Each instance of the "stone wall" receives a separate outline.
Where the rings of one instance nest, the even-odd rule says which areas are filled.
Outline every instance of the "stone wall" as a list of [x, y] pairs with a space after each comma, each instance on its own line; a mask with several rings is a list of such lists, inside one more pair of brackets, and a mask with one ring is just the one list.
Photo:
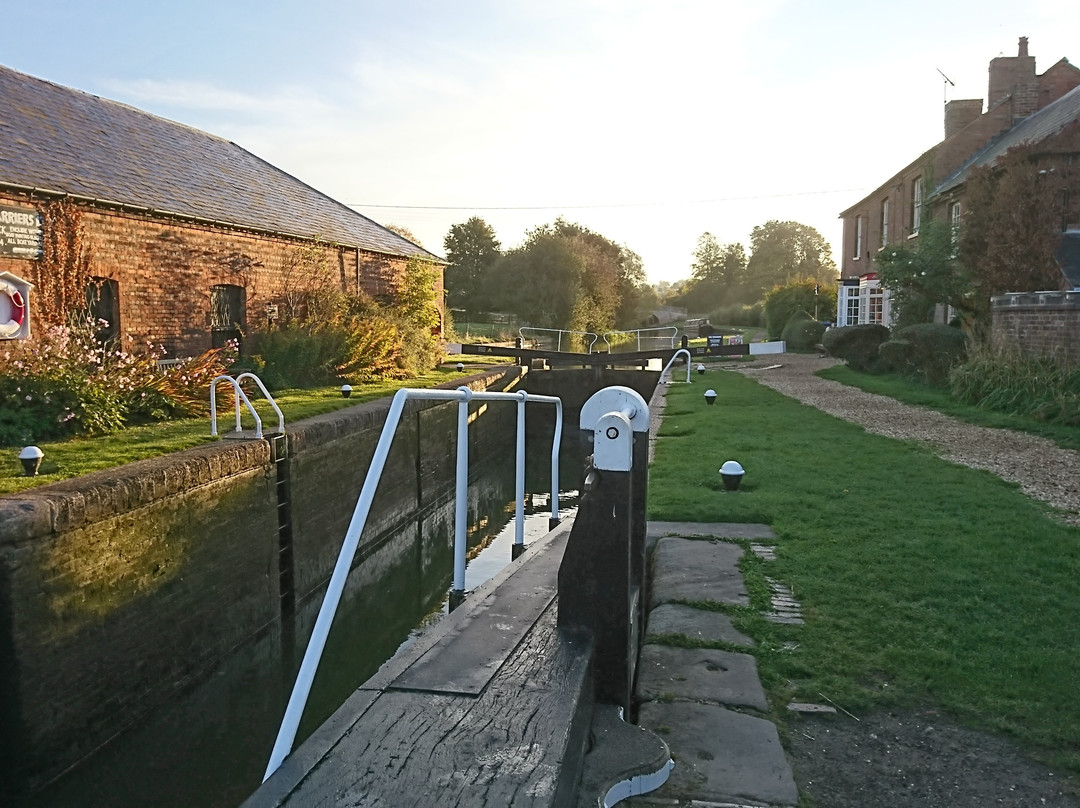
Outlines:
[[[30, 791], [94, 750], [147, 713], [168, 704], [178, 691], [210, 675], [223, 658], [280, 620], [277, 472], [267, 440], [228, 440], [0, 498], [0, 755], [7, 773], [0, 794]], [[324, 584], [334, 564], [390, 403], [387, 398], [286, 426], [292, 500], [294, 581], [298, 601], [311, 596]], [[456, 433], [456, 403], [418, 402], [407, 406], [357, 557], [365, 583], [379, 580], [380, 570], [398, 564], [395, 554], [416, 552], [410, 538], [426, 520], [453, 521], [444, 511], [424, 512], [440, 488], [453, 484], [453, 456], [447, 437]], [[475, 458], [513, 446], [514, 404], [474, 405], [470, 438]], [[503, 389], [516, 383], [517, 368], [478, 375], [446, 386]], [[442, 556], [449, 533], [424, 525], [442, 548], [420, 550], [423, 557]], [[310, 627], [283, 627], [301, 646]]]
[[999, 350], [1016, 348], [1026, 355], [1036, 357], [1054, 357], [1060, 360], [1073, 363], [1080, 362], [1080, 292], [1066, 292], [1051, 291], [1043, 292], [1009, 294], [992, 298], [992, 345]]

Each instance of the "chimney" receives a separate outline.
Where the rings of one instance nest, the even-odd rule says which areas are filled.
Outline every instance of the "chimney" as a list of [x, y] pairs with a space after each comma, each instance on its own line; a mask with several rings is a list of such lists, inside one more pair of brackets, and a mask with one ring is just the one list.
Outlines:
[[1007, 96], [1012, 96], [1012, 116], [1014, 121], [1024, 118], [1036, 111], [1038, 107], [1038, 86], [1035, 68], [1035, 58], [1028, 54], [1028, 37], [1020, 37], [1018, 47], [1018, 55], [1014, 57], [998, 57], [990, 61], [989, 72], [988, 108], [993, 106]]
[[947, 103], [945, 107], [945, 138], [947, 139], [961, 130], [982, 115], [982, 99], [957, 99]]

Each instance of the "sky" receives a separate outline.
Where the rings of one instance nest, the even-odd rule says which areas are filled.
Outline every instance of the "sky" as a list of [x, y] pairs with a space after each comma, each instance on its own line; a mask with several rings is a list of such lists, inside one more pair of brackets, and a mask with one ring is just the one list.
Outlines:
[[1019, 36], [1027, 36], [1040, 74], [1064, 56], [1080, 67], [1080, 4], [1075, 0], [1005, 0], [887, 3], [810, 0], [310, 0], [306, 3], [238, 0], [35, 2], [0, 0], [5, 35], [0, 64], [132, 106], [230, 140], [380, 224], [406, 226], [430, 252], [444, 255], [443, 239], [452, 226], [477, 215], [491, 225], [504, 249], [520, 245], [531, 229], [565, 217], [641, 255], [650, 282], [688, 278], [700, 235], [749, 247], [752, 229], [770, 220], [795, 221], [815, 228], [837, 249], [843, 232], [838, 216], [942, 138], [944, 101], [986, 97], [989, 60], [1016, 55]]

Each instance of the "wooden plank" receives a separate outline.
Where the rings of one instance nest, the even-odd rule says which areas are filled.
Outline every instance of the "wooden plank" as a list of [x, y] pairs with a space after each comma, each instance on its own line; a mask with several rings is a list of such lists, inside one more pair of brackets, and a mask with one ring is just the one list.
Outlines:
[[389, 688], [476, 696], [485, 688], [557, 594], [558, 572], [569, 530], [563, 530], [525, 563], [515, 569], [513, 585], [477, 591], [466, 600], [472, 614], [458, 621], [428, 650], [392, 681]]
[[348, 806], [435, 805], [504, 808], [509, 805], [540, 808], [564, 803], [573, 797], [591, 713], [589, 671], [592, 648], [588, 636], [555, 628], [555, 607], [550, 606], [480, 697], [424, 692], [389, 691], [381, 693], [363, 716], [281, 804], [317, 808]]

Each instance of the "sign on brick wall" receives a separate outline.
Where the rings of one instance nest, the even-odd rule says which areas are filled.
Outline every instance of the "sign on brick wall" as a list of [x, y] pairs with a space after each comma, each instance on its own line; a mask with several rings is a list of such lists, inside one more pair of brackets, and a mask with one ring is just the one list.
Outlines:
[[41, 256], [43, 249], [43, 233], [40, 213], [36, 209], [4, 205], [0, 205], [0, 256], [35, 259]]

